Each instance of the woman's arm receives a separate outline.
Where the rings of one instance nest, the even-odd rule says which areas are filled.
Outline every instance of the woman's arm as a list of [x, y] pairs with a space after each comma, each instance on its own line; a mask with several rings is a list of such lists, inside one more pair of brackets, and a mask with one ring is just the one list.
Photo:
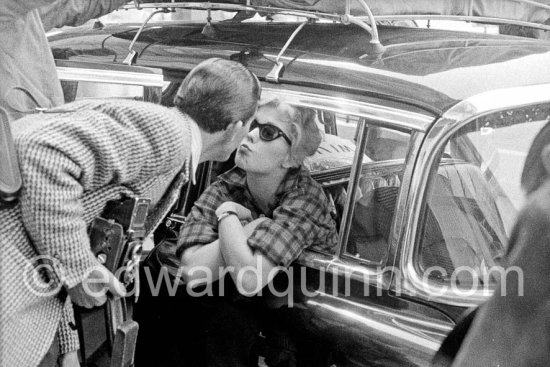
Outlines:
[[[220, 240], [218, 239], [206, 245], [196, 245], [188, 248], [182, 253], [181, 260], [181, 272], [183, 280], [192, 287], [203, 284], [212, 282], [217, 280], [228, 270], [220, 249]], [[242, 231], [245, 236], [245, 246], [246, 244], [246, 239], [254, 230], [261, 221], [257, 220], [249, 223], [243, 227], [238, 219], [238, 224], [237, 231]], [[220, 223], [225, 221], [223, 219]]]
[[[307, 179], [301, 182], [302, 187], [286, 194], [281, 200], [278, 207], [274, 210], [272, 218], [261, 218], [262, 222], [258, 222], [252, 234], [245, 234], [239, 221], [234, 215], [226, 216], [220, 221], [218, 228], [220, 243], [220, 250], [225, 263], [232, 268], [232, 277], [239, 291], [245, 295], [252, 295], [257, 293], [270, 282], [279, 270], [287, 268], [294, 262], [305, 248], [315, 245], [328, 249], [335, 247], [338, 239], [335, 224], [330, 214], [330, 206], [321, 187], [311, 179]], [[236, 203], [227, 202], [221, 205], [216, 211], [217, 215], [239, 207]]]
[[249, 247], [247, 242], [248, 238], [256, 227], [267, 218], [258, 218], [243, 228], [237, 216], [231, 214], [220, 221], [218, 228], [220, 238], [219, 243], [221, 255], [226, 265], [226, 267], [240, 293], [246, 295], [252, 295], [256, 294], [273, 279], [276, 273], [276, 265], [260, 253], [254, 251]]

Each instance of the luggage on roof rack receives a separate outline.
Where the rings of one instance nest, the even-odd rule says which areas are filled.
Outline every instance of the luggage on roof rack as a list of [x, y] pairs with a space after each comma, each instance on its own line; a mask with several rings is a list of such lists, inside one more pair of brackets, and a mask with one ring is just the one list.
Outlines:
[[[543, 23], [550, 19], [550, 0], [440, 0], [436, 1], [430, 0], [364, 0], [375, 16], [404, 15], [464, 16], [484, 17], [504, 19], [535, 23]], [[346, 14], [346, 0], [219, 0], [210, 2], [211, 3], [234, 4], [266, 7], [337, 14]], [[366, 15], [360, 0], [352, 0], [350, 6], [350, 14], [357, 16]], [[192, 3], [210, 3], [201, 1], [184, 1], [176, 0], [176, 2]], [[160, 3], [160, 1], [146, 0], [141, 3]]]
[[[536, 1], [524, 0], [440, 0], [436, 1], [430, 0], [365, 0], [374, 15], [417, 15], [422, 14], [445, 15], [490, 17], [510, 19], [538, 23], [543, 23], [550, 18], [550, 0], [540, 0]], [[262, 6], [269, 6], [299, 10], [310, 10], [328, 13], [345, 14], [346, 0], [251, 0], [251, 5]], [[364, 15], [364, 9], [357, 0], [352, 0], [351, 5], [351, 15]]]

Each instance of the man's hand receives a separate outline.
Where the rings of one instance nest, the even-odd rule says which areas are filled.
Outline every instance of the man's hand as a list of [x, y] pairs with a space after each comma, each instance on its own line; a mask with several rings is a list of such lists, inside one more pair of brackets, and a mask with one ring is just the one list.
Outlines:
[[116, 297], [124, 297], [126, 294], [126, 289], [110, 271], [102, 265], [99, 265], [94, 268], [82, 282], [72, 288], [68, 289], [68, 293], [71, 298], [72, 302], [82, 307], [89, 308], [100, 306], [106, 302], [107, 298], [106, 293], [109, 292]]
[[77, 351], [71, 351], [61, 356], [60, 367], [80, 367]]
[[220, 216], [223, 212], [232, 211], [236, 212], [238, 217], [241, 222], [249, 223], [252, 219], [251, 211], [242, 205], [231, 201], [228, 201], [221, 204], [216, 210], [216, 216]]

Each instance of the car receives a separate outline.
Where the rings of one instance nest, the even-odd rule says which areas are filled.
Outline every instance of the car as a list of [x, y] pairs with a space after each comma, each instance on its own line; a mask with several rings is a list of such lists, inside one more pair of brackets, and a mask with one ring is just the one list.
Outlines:
[[[315, 110], [325, 137], [316, 154], [304, 163], [334, 205], [340, 240], [336, 251], [325, 253], [306, 250], [290, 270], [275, 281], [294, 286], [279, 299], [280, 318], [302, 339], [311, 341], [308, 352], [318, 366], [427, 366], [464, 311], [485, 301], [508, 272], [499, 267], [519, 208], [524, 202], [519, 180], [527, 151], [536, 133], [550, 119], [550, 41], [506, 35], [418, 27], [418, 19], [444, 19], [531, 27], [548, 32], [550, 26], [521, 20], [467, 16], [401, 15], [373, 15], [377, 23], [367, 24], [364, 17], [296, 8], [288, 9], [230, 3], [194, 3], [140, 4], [141, 11], [152, 15], [144, 22], [88, 25], [54, 32], [49, 37], [67, 101], [101, 96], [145, 100], [170, 106], [180, 82], [196, 64], [212, 56], [241, 61], [260, 78], [263, 98], [275, 98]], [[181, 224], [194, 201], [224, 167], [208, 163], [199, 169], [197, 184], [184, 187], [179, 204], [165, 221], [166, 227], [156, 233], [155, 242], [174, 240], [172, 231]], [[150, 21], [157, 14], [179, 14], [187, 9], [204, 11], [204, 20]], [[89, 341], [83, 344], [83, 358], [91, 363], [100, 346]], [[218, 9], [234, 17], [218, 22], [210, 21]], [[290, 21], [272, 21], [278, 16], [292, 17]], [[83, 326], [93, 330], [94, 321]]]

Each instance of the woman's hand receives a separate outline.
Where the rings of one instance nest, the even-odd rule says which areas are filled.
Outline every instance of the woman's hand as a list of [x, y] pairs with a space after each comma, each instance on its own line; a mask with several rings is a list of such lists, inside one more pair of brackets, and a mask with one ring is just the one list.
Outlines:
[[225, 212], [230, 211], [237, 213], [237, 216], [241, 222], [249, 223], [252, 219], [251, 211], [245, 207], [237, 203], [230, 201], [228, 201], [223, 203], [217, 208], [215, 213], [218, 217]]

